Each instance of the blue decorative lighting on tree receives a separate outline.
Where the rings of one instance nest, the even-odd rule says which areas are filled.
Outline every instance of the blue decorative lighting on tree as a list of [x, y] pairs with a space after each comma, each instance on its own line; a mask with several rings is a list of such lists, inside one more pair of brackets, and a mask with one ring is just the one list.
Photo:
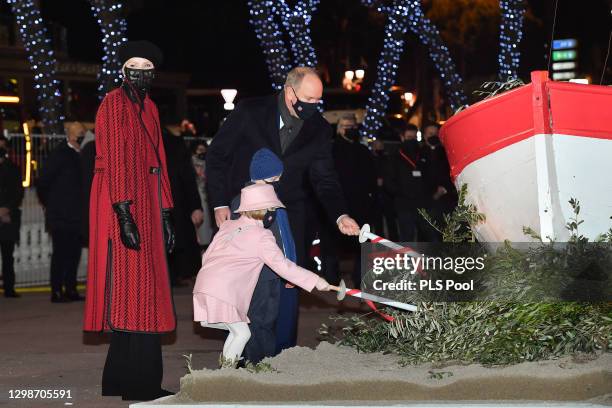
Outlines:
[[[408, 9], [406, 1], [397, 0], [393, 2], [393, 6], [377, 6], [378, 11], [387, 14], [387, 22], [385, 26], [383, 49], [377, 65], [377, 76], [366, 107], [366, 115], [362, 127], [362, 132], [364, 136], [371, 138], [375, 138], [377, 133], [382, 126], [382, 119], [387, 109], [389, 97], [389, 90], [395, 81], [400, 58], [404, 45], [404, 39], [407, 29], [408, 20], [407, 18]], [[367, 5], [374, 5], [372, 1], [363, 1]]]
[[503, 81], [518, 77], [518, 71], [520, 60], [520, 56], [519, 45], [522, 38], [522, 32], [525, 9], [525, 4], [524, 0], [500, 0], [501, 19], [500, 32], [500, 47], [498, 59], [499, 63], [499, 79]]
[[121, 61], [118, 60], [118, 49], [122, 43], [126, 42], [127, 23], [122, 13], [122, 4], [120, 1], [102, 0], [89, 0], [93, 14], [97, 21], [100, 27], [102, 35], [103, 52], [101, 69], [98, 74], [99, 88], [99, 95], [101, 99], [110, 91], [120, 85], [121, 79]]
[[21, 38], [27, 53], [31, 68], [34, 74], [34, 81], [38, 99], [40, 116], [46, 132], [53, 133], [61, 133], [63, 129], [63, 122], [64, 118], [61, 107], [60, 83], [55, 78], [56, 61], [50, 40], [47, 35], [41, 14], [36, 2], [32, 0], [6, 0], [15, 15]]
[[265, 55], [266, 61], [274, 90], [281, 90], [284, 84], [285, 79], [287, 72], [291, 69], [291, 64], [286, 47], [283, 40], [281, 31], [278, 24], [275, 20], [277, 9], [276, 1], [272, 0], [249, 0], [248, 4], [251, 17], [250, 22], [254, 26], [255, 32]]
[[364, 135], [373, 139], [382, 125], [382, 119], [386, 113], [389, 96], [389, 91], [395, 80], [401, 54], [403, 50], [405, 34], [408, 28], [417, 35], [421, 42], [428, 47], [429, 54], [444, 84], [451, 109], [455, 110], [468, 102], [463, 90], [461, 78], [458, 74], [447, 47], [443, 44], [437, 29], [425, 15], [422, 9], [420, 0], [396, 0], [389, 2], [378, 0], [362, 0], [362, 4], [369, 7], [375, 7], [378, 11], [387, 15], [387, 21], [383, 46], [377, 69], [377, 78], [367, 105], [363, 128]]
[[419, 38], [421, 43], [428, 47], [429, 55], [444, 84], [448, 101], [452, 109], [456, 110], [467, 103], [467, 98], [464, 92], [462, 80], [456, 69], [448, 48], [443, 43], [438, 30], [432, 22], [425, 15], [422, 8], [421, 0], [412, 0], [407, 3], [409, 3], [410, 11], [408, 15], [409, 21], [409, 28]]
[[277, 9], [281, 18], [282, 23], [289, 35], [293, 57], [293, 62], [295, 66], [306, 66], [315, 67], [317, 63], [316, 53], [311, 39], [310, 24], [312, 19], [312, 15], [316, 10], [320, 0], [298, 0], [293, 9], [287, 4], [286, 0], [278, 0], [279, 6]]

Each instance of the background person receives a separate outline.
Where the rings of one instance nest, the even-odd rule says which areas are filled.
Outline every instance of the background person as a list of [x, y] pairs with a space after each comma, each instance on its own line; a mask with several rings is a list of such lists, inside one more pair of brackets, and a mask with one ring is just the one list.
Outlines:
[[15, 290], [14, 249], [19, 240], [19, 236], [21, 217], [21, 212], [20, 208], [24, 197], [24, 192], [19, 168], [8, 158], [9, 148], [8, 140], [2, 135], [0, 135], [0, 249], [2, 261], [2, 273], [4, 296], [8, 298], [16, 298], [21, 296]]
[[66, 125], [66, 140], [58, 145], [49, 156], [42, 170], [36, 185], [36, 189], [40, 202], [44, 209], [46, 225], [52, 240], [52, 251], [50, 271], [51, 291], [51, 302], [58, 303], [84, 300], [77, 291], [77, 275], [82, 249], [83, 198], [83, 173], [80, 152], [80, 145], [84, 138], [85, 128], [80, 122], [71, 122]]

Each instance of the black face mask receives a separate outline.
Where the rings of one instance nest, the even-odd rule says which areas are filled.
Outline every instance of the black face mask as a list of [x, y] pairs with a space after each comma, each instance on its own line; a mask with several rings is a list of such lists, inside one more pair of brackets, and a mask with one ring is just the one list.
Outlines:
[[409, 154], [415, 154], [418, 150], [419, 145], [417, 140], [413, 139], [409, 140], [406, 140], [401, 143], [401, 148], [404, 153]]
[[197, 158], [201, 160], [205, 160], [206, 154], [207, 153], [200, 153], [196, 155]]
[[149, 93], [152, 83], [152, 82], [155, 77], [155, 69], [138, 69], [125, 67], [126, 79], [139, 91], [143, 93]]
[[0, 149], [0, 159], [4, 159], [7, 155], [8, 153], [7, 149], [6, 149], [2, 147]]
[[441, 143], [439, 137], [437, 136], [432, 136], [427, 139], [429, 146], [435, 147], [440, 146]]
[[263, 223], [264, 228], [268, 228], [274, 223], [276, 216], [276, 211], [274, 210], [268, 210], [264, 216]]
[[79, 136], [78, 138], [77, 136], [76, 142], [77, 142], [79, 146], [81, 146], [83, 142], [85, 137], [83, 136]]
[[355, 128], [348, 128], [350, 129], [346, 129], [344, 134], [345, 138], [351, 141], [352, 142], [359, 142], [360, 137], [359, 130]]
[[305, 120], [309, 118], [317, 111], [317, 107], [318, 103], [309, 103], [300, 101], [296, 94], [294, 89], [291, 87], [295, 96], [296, 96], [296, 102], [292, 105], [297, 115], [300, 119]]

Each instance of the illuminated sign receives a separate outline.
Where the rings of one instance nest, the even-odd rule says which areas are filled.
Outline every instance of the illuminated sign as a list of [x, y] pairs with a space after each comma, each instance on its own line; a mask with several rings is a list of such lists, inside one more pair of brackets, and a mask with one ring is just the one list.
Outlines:
[[553, 42], [552, 49], [555, 50], [560, 50], [567, 49], [576, 48], [577, 44], [577, 40], [575, 39], [569, 38], [571, 39], [562, 39], [554, 40]]
[[552, 53], [552, 57], [553, 61], [568, 61], [575, 60], [577, 55], [577, 54], [575, 50], [567, 50], [563, 51], [555, 51]]

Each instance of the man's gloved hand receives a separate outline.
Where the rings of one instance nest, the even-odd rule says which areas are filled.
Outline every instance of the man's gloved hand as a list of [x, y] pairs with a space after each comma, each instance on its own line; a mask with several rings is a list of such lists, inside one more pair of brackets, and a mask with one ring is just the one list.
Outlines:
[[117, 216], [119, 224], [121, 240], [124, 246], [129, 249], [140, 250], [140, 238], [138, 230], [130, 211], [129, 206], [132, 202], [132, 201], [115, 202], [112, 206]]
[[172, 209], [162, 209], [163, 229], [163, 234], [165, 246], [168, 253], [172, 253], [174, 249], [175, 245], [175, 232], [171, 217], [172, 213]]

